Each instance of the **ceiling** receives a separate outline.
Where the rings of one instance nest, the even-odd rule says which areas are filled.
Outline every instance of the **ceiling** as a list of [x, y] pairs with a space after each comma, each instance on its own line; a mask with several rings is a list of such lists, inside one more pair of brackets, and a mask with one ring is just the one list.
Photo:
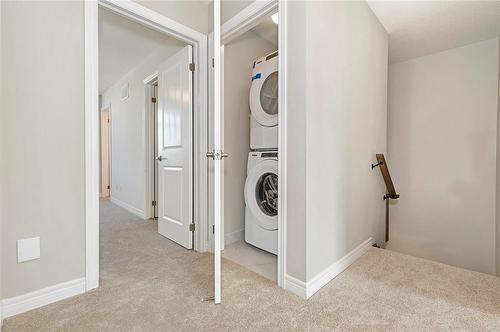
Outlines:
[[268, 16], [252, 29], [251, 30], [262, 38], [268, 41], [274, 45], [276, 47], [278, 47], [278, 25], [273, 22], [271, 18], [271, 16]]
[[101, 94], [105, 91], [127, 73], [145, 60], [149, 56], [161, 48], [167, 43], [181, 43], [176, 40], [166, 35], [126, 19], [118, 15], [101, 8], [99, 10], [99, 93]]
[[495, 37], [500, 35], [500, 1], [378, 1], [368, 0], [369, 5], [389, 34], [389, 63], [395, 63], [461, 46]]

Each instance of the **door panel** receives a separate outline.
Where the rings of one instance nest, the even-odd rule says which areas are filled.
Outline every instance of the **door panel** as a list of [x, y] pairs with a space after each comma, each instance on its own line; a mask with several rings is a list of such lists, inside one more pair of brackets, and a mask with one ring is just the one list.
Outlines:
[[168, 186], [168, 190], [164, 190], [165, 194], [162, 201], [164, 209], [162, 209], [164, 214], [162, 217], [167, 219], [171, 222], [178, 224], [182, 224], [182, 194], [183, 190], [182, 185], [183, 169], [178, 167], [162, 167], [163, 174], [162, 178], [163, 182], [162, 184], [166, 189]]
[[183, 101], [182, 90], [176, 88], [182, 86], [183, 71], [187, 70], [187, 68], [182, 68], [182, 63], [178, 63], [173, 65], [165, 75], [169, 75], [165, 77], [168, 91], [164, 91], [169, 95], [165, 99], [166, 104], [162, 111], [163, 121], [164, 121], [162, 134], [163, 142], [163, 149], [171, 148], [175, 147], [182, 146], [182, 140], [181, 136], [182, 132], [182, 111]]
[[188, 69], [192, 59], [192, 46], [187, 46], [171, 57], [159, 67], [158, 94], [158, 219], [158, 232], [162, 235], [189, 249], [192, 249], [193, 237], [189, 227], [192, 222], [192, 114], [193, 107], [192, 102], [192, 72]]
[[[215, 157], [214, 161], [214, 250], [214, 299], [216, 304], [221, 303], [221, 236], [223, 212], [222, 181], [222, 158]], [[213, 140], [214, 144], [214, 153], [222, 154], [222, 139], [221, 135], [222, 131], [221, 102], [221, 53], [220, 30], [220, 1], [214, 1], [214, 66], [214, 136]]]

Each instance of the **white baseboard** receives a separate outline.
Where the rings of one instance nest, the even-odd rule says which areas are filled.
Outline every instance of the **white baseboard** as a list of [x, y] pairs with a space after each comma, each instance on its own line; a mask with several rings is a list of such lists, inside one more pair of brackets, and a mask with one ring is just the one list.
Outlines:
[[224, 245], [226, 246], [239, 241], [243, 241], [245, 232], [244, 229], [230, 233], [224, 235]]
[[142, 219], [147, 219], [146, 215], [145, 215], [144, 211], [141, 210], [133, 206], [114, 197], [111, 197], [110, 200], [113, 203], [125, 209], [131, 213], [137, 216]]
[[339, 260], [334, 263], [321, 272], [309, 281], [307, 282], [306, 289], [306, 298], [308, 299], [324, 286], [338, 275], [352, 264], [364, 254], [372, 247], [373, 241], [371, 237], [363, 242], [350, 252]]
[[85, 278], [79, 278], [41, 289], [25, 294], [11, 298], [9, 298], [2, 300], [3, 312], [3, 318], [9, 317], [29, 311], [76, 295], [84, 293], [86, 289], [86, 285]]
[[295, 294], [304, 299], [306, 299], [307, 294], [306, 289], [306, 283], [291, 276], [285, 273], [284, 288], [287, 290]]

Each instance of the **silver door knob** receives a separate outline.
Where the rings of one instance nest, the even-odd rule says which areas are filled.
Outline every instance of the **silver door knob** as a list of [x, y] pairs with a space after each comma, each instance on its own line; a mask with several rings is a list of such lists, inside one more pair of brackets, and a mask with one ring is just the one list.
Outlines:
[[211, 151], [206, 153], [206, 157], [213, 158], [211, 159], [217, 160], [221, 160], [224, 158], [229, 156], [228, 153], [227, 153], [220, 151]]
[[163, 158], [161, 155], [155, 158], [155, 159], [161, 162], [163, 159]]

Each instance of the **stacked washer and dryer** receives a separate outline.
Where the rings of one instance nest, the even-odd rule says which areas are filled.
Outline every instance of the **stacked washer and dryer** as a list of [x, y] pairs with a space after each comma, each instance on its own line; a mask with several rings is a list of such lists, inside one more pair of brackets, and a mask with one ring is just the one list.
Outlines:
[[255, 61], [253, 65], [252, 80], [249, 99], [251, 113], [250, 144], [250, 150], [247, 166], [247, 175], [244, 192], [246, 206], [245, 211], [245, 241], [254, 246], [277, 255], [278, 245], [278, 124], [278, 52], [276, 51]]

